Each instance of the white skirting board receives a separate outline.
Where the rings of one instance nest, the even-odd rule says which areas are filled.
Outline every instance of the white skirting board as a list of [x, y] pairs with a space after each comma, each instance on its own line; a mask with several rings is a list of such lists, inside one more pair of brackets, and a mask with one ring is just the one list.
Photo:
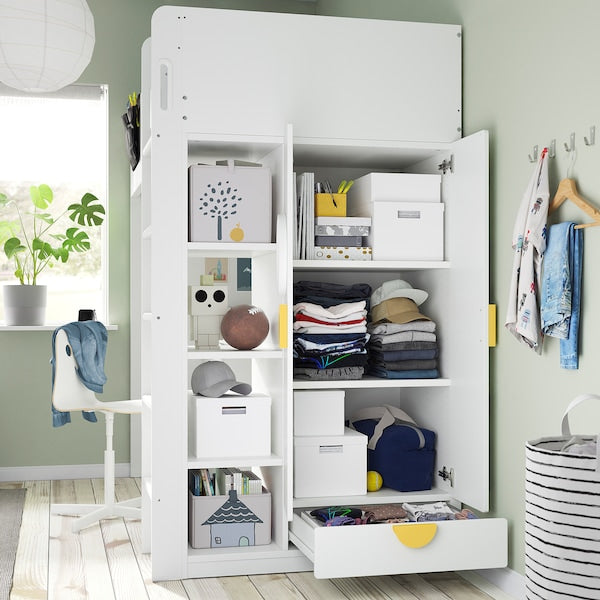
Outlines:
[[[520, 600], [525, 598], [525, 577], [519, 573], [509, 568], [501, 568], [497, 569], [490, 569], [460, 572], [459, 574], [481, 590], [489, 594], [497, 600]], [[499, 596], [497, 591], [495, 595], [488, 588], [488, 582], [503, 591], [503, 595]]]
[[[104, 474], [104, 464], [84, 464], [82, 465], [59, 465], [37, 466], [13, 467], [0, 467], [0, 482], [15, 481], [48, 480], [74, 479], [97, 478], [103, 478]], [[130, 477], [130, 463], [120, 463], [115, 465], [115, 477]]]

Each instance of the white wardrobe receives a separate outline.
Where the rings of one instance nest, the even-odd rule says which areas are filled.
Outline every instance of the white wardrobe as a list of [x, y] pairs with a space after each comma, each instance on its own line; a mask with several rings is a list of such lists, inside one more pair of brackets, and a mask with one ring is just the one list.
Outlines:
[[[153, 15], [151, 37], [143, 47], [142, 116], [142, 159], [132, 180], [132, 379], [146, 399], [142, 423], [145, 544], [152, 553], [152, 579], [159, 580], [314, 569], [317, 578], [502, 567], [507, 561], [507, 527], [505, 519], [487, 519], [489, 484], [488, 401], [488, 132], [461, 138], [461, 26], [166, 6]], [[397, 277], [429, 291], [427, 312], [439, 325], [441, 378], [425, 380], [294, 381], [292, 367], [292, 285], [298, 279], [346, 283], [365, 282], [374, 287]], [[344, 389], [347, 416], [360, 406], [395, 404], [438, 435], [434, 488], [425, 492], [400, 493], [386, 488], [360, 497], [293, 498], [293, 391], [299, 389], [328, 389]], [[444, 261], [293, 261], [294, 177], [305, 171], [315, 172], [315, 179], [338, 181], [376, 172], [442, 173], [442, 200], [445, 206]], [[272, 397], [270, 456], [201, 459], [188, 455], [188, 401], [191, 371], [205, 360], [223, 360], [250, 379], [254, 389]], [[187, 166], [231, 158], [258, 162], [272, 169], [273, 239], [264, 244], [188, 242]], [[188, 543], [188, 469], [232, 466], [258, 468], [272, 496], [272, 543], [244, 548], [194, 549]], [[271, 325], [269, 338], [255, 350], [196, 350], [190, 342], [187, 291], [199, 263], [209, 258], [252, 258], [251, 302], [265, 310]], [[479, 520], [438, 522], [432, 541], [419, 548], [404, 544], [394, 525], [314, 528], [299, 516], [301, 511], [317, 506], [443, 500], [482, 511]]]

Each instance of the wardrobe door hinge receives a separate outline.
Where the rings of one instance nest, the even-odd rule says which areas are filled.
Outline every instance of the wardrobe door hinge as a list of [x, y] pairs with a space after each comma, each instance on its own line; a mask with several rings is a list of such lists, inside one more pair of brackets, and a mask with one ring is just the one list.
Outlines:
[[454, 485], [454, 470], [451, 466], [449, 469], [445, 466], [443, 466], [441, 470], [438, 471], [437, 475], [443, 479], [443, 481], [449, 481], [451, 487], [455, 486]]
[[454, 158], [452, 154], [448, 160], [444, 159], [438, 166], [438, 170], [441, 170], [444, 175], [445, 175], [448, 170], [452, 173], [454, 172], [454, 164], [453, 160]]

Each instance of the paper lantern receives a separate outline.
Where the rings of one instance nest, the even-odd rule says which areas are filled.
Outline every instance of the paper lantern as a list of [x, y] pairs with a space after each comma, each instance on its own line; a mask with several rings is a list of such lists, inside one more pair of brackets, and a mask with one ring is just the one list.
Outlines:
[[85, 0], [0, 0], [0, 81], [11, 87], [28, 92], [46, 92], [55, 91], [77, 80], [90, 61], [95, 43], [94, 21], [90, 10]]

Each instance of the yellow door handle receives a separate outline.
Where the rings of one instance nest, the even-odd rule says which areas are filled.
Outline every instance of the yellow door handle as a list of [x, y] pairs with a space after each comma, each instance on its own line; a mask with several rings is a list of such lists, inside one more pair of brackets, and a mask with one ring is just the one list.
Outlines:
[[416, 523], [414, 524], [393, 525], [393, 529], [396, 536], [401, 543], [410, 548], [421, 548], [429, 544], [435, 536], [437, 531], [437, 523]]

